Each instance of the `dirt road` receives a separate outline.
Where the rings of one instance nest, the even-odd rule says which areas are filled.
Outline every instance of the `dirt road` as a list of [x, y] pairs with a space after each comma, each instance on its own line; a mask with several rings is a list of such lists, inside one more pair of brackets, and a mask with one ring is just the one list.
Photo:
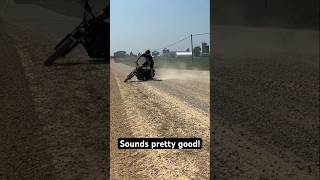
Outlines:
[[40, 138], [41, 131], [45, 124], [39, 120], [35, 109], [31, 91], [26, 77], [25, 76], [16, 47], [10, 42], [14, 41], [5, 33], [4, 29], [3, 22], [0, 22], [0, 40], [1, 44], [0, 53], [1, 57], [0, 66], [0, 80], [1, 78], [0, 99], [0, 125], [1, 129], [0, 134], [0, 155], [1, 159], [0, 168], [0, 179], [5, 179], [10, 178], [19, 179], [23, 177], [33, 179], [50, 179], [55, 177], [54, 172], [54, 166], [52, 166], [52, 159], [50, 154], [42, 147], [47, 147], [47, 144], [45, 140]]
[[[214, 113], [209, 113], [209, 85], [206, 78], [200, 78], [182, 71], [158, 71], [164, 81], [121, 83], [131, 68], [115, 63], [111, 76], [111, 145], [111, 172], [113, 179], [209, 179], [209, 140], [213, 141], [213, 155], [212, 153], [213, 175], [217, 179], [319, 179], [319, 52], [294, 52], [304, 41], [315, 42], [320, 37], [306, 36], [299, 36], [300, 32], [293, 32], [294, 37], [300, 37], [298, 45], [286, 53], [274, 54], [268, 52], [266, 56], [244, 57], [230, 52], [227, 57], [217, 54], [222, 59], [212, 59], [211, 95]], [[1, 118], [0, 179], [17, 179], [21, 177], [32, 179], [105, 179], [108, 169], [107, 157], [108, 143], [108, 93], [108, 66], [103, 64], [88, 64], [88, 59], [81, 48], [76, 50], [56, 66], [47, 68], [42, 65], [45, 58], [49, 56], [55, 44], [59, 40], [77, 24], [79, 20], [58, 14], [33, 5], [14, 5], [11, 0], [0, 1], [0, 37], [1, 69], [0, 112]], [[119, 137], [200, 137], [204, 139], [204, 149], [182, 151], [178, 150], [117, 150], [115, 139]], [[272, 36], [278, 35], [276, 39], [281, 39], [287, 32], [275, 30]], [[209, 136], [209, 114], [213, 122], [212, 131]], [[235, 39], [224, 41], [227, 46], [234, 45]], [[239, 29], [224, 35], [232, 38]], [[248, 41], [241, 33], [239, 42]], [[281, 43], [280, 50], [291, 43]], [[241, 53], [237, 45], [232, 48]], [[253, 42], [257, 36], [272, 39], [267, 36], [256, 35]], [[274, 42], [269, 42], [270, 46], [274, 47]], [[187, 77], [188, 81], [179, 77]], [[247, 50], [253, 51], [249, 46]], [[314, 49], [307, 47], [309, 51]]]
[[[188, 71], [181, 72], [170, 70], [170, 73], [165, 70], [157, 70], [158, 76], [163, 81], [157, 81], [139, 82], [134, 79], [127, 83], [123, 83], [124, 78], [133, 68], [122, 64], [112, 62], [111, 67], [111, 170], [111, 177], [115, 179], [121, 179], [125, 178], [134, 179], [208, 179], [209, 177], [209, 73], [205, 71], [203, 76], [196, 75], [197, 72]], [[195, 137], [202, 138], [204, 146], [202, 150], [117, 150], [117, 138], [121, 137], [162, 137], [166, 138], [173, 137]], [[191, 74], [201, 79], [186, 80], [182, 73]]]
[[212, 161], [213, 167], [212, 171], [217, 179], [319, 179], [319, 90], [319, 32], [315, 31], [287, 29], [238, 27], [214, 27], [215, 53], [211, 61], [211, 97], [213, 106], [211, 110], [212, 131], [211, 138], [213, 145]]
[[108, 90], [108, 64], [92, 63], [81, 47], [77, 49], [65, 58], [59, 60], [57, 65], [50, 67], [44, 67], [43, 62], [51, 54], [56, 43], [81, 20], [61, 15], [34, 5], [16, 5], [12, 3], [4, 4], [11, 1], [1, 1], [0, 6], [1, 23], [0, 27], [1, 79], [1, 101], [0, 115], [1, 120], [0, 173], [0, 179], [106, 179], [108, 175], [108, 120], [109, 115], [108, 108], [109, 95]]
[[[217, 52], [212, 60], [210, 89], [212, 105], [210, 116], [212, 149], [211, 160], [212, 166], [211, 177], [217, 179], [319, 179], [319, 54], [318, 32], [280, 29], [265, 29], [225, 27], [221, 31], [217, 41], [223, 43], [216, 46]], [[123, 109], [127, 106], [132, 115], [122, 114], [118, 117], [122, 111], [111, 110], [117, 112], [114, 123], [110, 128], [116, 127], [112, 136], [116, 137], [123, 136], [125, 128], [129, 136], [135, 133], [143, 136], [170, 133], [169, 129], [159, 129], [158, 124], [162, 124], [165, 120], [155, 123], [149, 123], [157, 110], [145, 108], [144, 103], [154, 105], [148, 101], [155, 96], [155, 102], [164, 102], [158, 107], [167, 106], [166, 97], [184, 97], [179, 99], [189, 106], [206, 113], [206, 108], [201, 107], [200, 95], [205, 93], [192, 88], [194, 82], [178, 83], [169, 79], [163, 82], [137, 83], [123, 84], [122, 81], [126, 74], [118, 75], [125, 71], [130, 72], [130, 69], [118, 64], [114, 64], [115, 69], [119, 69], [120, 73], [112, 71], [115, 80], [111, 81], [114, 87], [119, 86], [120, 93], [111, 98], [117, 99], [118, 107]], [[140, 171], [132, 167], [147, 167], [153, 159], [148, 159], [142, 162], [130, 164], [133, 160], [141, 158], [130, 151], [122, 151], [123, 157], [122, 162], [128, 163], [133, 172]], [[173, 108], [160, 108], [167, 112], [158, 113], [165, 117], [171, 113]], [[180, 121], [184, 122], [183, 117], [173, 123], [168, 127], [177, 127]], [[171, 73], [178, 78], [184, 73]], [[173, 117], [181, 115], [180, 108], [176, 108], [178, 113]], [[230, 40], [229, 37], [237, 37], [238, 41]], [[243, 48], [241, 42], [249, 42]], [[179, 90], [183, 92], [189, 90], [191, 91], [183, 95]], [[194, 174], [198, 177], [196, 173], [189, 173], [189, 178]], [[252, 38], [253, 34], [261, 39]], [[129, 119], [128, 123], [120, 119]], [[156, 133], [148, 129], [157, 129]], [[171, 134], [179, 134], [178, 130]], [[116, 104], [114, 99], [111, 104]], [[119, 164], [120, 168], [124, 164]], [[164, 78], [166, 74], [162, 74]], [[194, 87], [202, 87], [198, 85]]]

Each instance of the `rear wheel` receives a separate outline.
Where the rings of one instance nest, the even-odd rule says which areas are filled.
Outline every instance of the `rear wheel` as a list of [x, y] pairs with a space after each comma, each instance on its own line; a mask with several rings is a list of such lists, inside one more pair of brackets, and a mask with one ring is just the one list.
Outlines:
[[45, 62], [44, 64], [47, 66], [49, 66], [53, 64], [55, 60], [56, 60], [62, 56], [63, 56], [67, 53], [68, 53], [69, 50], [72, 46], [74, 42], [72, 39], [69, 39], [59, 47], [56, 50]]

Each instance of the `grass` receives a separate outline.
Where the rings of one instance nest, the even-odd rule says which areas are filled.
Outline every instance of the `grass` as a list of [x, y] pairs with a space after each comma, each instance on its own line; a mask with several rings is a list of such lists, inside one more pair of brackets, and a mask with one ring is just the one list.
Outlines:
[[[178, 69], [197, 70], [209, 70], [209, 64], [210, 60], [209, 57], [194, 57], [193, 61], [191, 57], [179, 57], [175, 58], [169, 57], [157, 57], [153, 59], [155, 63], [155, 68], [163, 68]], [[137, 58], [135, 57], [129, 57], [131, 56], [127, 57], [115, 58], [115, 62], [119, 62], [127, 65], [134, 66]], [[139, 61], [140, 65], [144, 60], [142, 57]]]

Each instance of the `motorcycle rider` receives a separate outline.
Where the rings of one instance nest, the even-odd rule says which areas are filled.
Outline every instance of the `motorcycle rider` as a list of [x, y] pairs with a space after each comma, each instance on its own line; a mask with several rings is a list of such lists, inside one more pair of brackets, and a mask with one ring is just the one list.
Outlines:
[[139, 60], [142, 57], [146, 58], [145, 59], [145, 61], [142, 65], [142, 67], [146, 69], [149, 68], [149, 71], [151, 79], [153, 79], [154, 75], [154, 61], [150, 53], [150, 50], [146, 50], [144, 54], [140, 55], [136, 62], [137, 65]]
[[52, 65], [54, 61], [61, 57], [63, 57], [67, 54], [80, 43], [83, 45], [86, 50], [88, 55], [92, 58], [98, 59], [109, 63], [110, 57], [109, 59], [110, 43], [109, 45], [110, 39], [110, 11], [109, 2], [103, 10], [98, 16], [94, 15], [88, 0], [82, 0], [81, 4], [83, 9], [83, 13], [82, 22], [70, 33], [55, 47], [55, 53], [53, 54], [46, 60], [44, 64], [48, 66]]
[[[108, 2], [106, 6], [100, 13], [101, 14], [96, 17], [99, 19], [101, 19], [105, 21], [106, 22], [110, 23], [110, 3]], [[83, 0], [82, 3], [83, 4], [85, 13], [84, 14], [84, 18], [87, 18], [88, 15], [95, 16], [92, 14], [92, 10], [88, 0]]]
[[[110, 9], [109, 4], [108, 6], [104, 8], [100, 14], [95, 18], [89, 20], [88, 37], [91, 37], [87, 39], [88, 45], [85, 45], [85, 46], [91, 57], [99, 57], [104, 56], [107, 63], [109, 63], [108, 53], [110, 47], [109, 43], [110, 39], [110, 31], [109, 33], [110, 25]], [[86, 14], [91, 14], [92, 12], [91, 8], [87, 1], [84, 8], [86, 12], [85, 17], [86, 16], [88, 16]]]

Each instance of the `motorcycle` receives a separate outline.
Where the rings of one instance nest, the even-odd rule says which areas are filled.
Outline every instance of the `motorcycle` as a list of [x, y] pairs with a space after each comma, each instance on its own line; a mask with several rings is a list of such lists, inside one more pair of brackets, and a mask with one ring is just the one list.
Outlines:
[[[103, 58], [107, 59], [109, 48], [108, 40], [109, 36], [109, 30], [110, 24], [106, 22], [101, 18], [94, 15], [92, 11], [91, 7], [87, 1], [84, 8], [84, 12], [82, 22], [70, 33], [57, 44], [54, 49], [56, 51], [43, 63], [47, 66], [53, 65], [54, 61], [61, 57], [64, 57], [74, 49], [79, 43], [83, 45], [86, 50], [89, 57], [94, 58]], [[88, 20], [88, 16], [90, 17]]]
[[[129, 73], [124, 81], [125, 82], [126, 82], [131, 79], [135, 76], [136, 76], [138, 80], [143, 81], [152, 80], [154, 78], [155, 74], [155, 70], [153, 69], [149, 69], [141, 65], [141, 67], [137, 61], [135, 69], [130, 73]], [[153, 71], [153, 76], [151, 76], [151, 71]]]

